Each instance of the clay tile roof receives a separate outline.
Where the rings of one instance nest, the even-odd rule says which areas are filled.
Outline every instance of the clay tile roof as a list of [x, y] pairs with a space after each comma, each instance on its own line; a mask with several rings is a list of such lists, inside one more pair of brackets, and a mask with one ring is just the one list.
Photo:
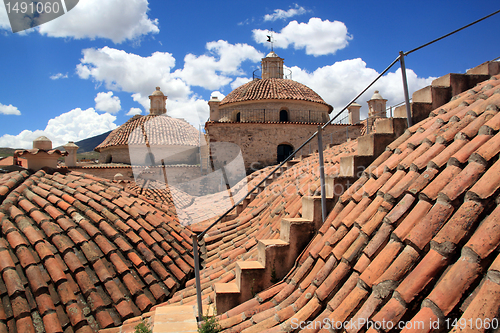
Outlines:
[[[443, 331], [459, 331], [454, 320], [471, 323], [470, 331], [485, 331], [484, 324], [498, 321], [500, 301], [500, 281], [498, 277], [500, 266], [500, 208], [497, 204], [500, 187], [500, 121], [500, 74], [455, 97], [393, 142], [340, 197], [317, 234], [298, 258], [295, 266], [282, 281], [229, 311], [218, 315], [224, 332], [294, 330], [293, 325], [305, 321], [354, 324], [344, 328], [349, 332], [367, 331], [369, 327], [356, 324], [369, 321], [391, 325], [401, 331], [409, 320], [412, 324], [424, 323], [423, 330], [430, 330], [429, 324], [440, 320]], [[277, 238], [279, 216], [299, 217], [302, 207], [294, 207], [299, 192], [303, 196], [318, 185], [312, 170], [317, 167], [313, 155], [289, 169], [264, 190], [235, 220], [223, 223], [206, 238], [207, 268], [201, 273], [205, 282], [233, 281], [235, 277], [234, 254], [241, 260], [256, 260], [255, 240]], [[334, 175], [339, 171], [335, 166], [336, 155], [356, 152], [356, 144], [352, 142], [324, 151], [330, 163], [334, 163], [326, 173]], [[176, 293], [170, 302], [188, 301], [194, 303], [192, 282], [188, 282], [188, 287]], [[209, 287], [204, 290], [205, 303], [213, 301], [213, 290]], [[291, 186], [292, 181], [297, 192], [276, 189]], [[249, 237], [238, 247], [238, 235]], [[243, 246], [246, 252], [238, 251]]]
[[253, 80], [235, 89], [222, 100], [220, 104], [222, 106], [232, 103], [248, 101], [256, 101], [272, 99], [299, 100], [313, 102], [323, 104], [329, 106], [331, 112], [333, 108], [322, 99], [316, 92], [304, 85], [295, 81], [287, 79], [270, 78], [268, 79], [259, 79]]
[[67, 156], [69, 152], [63, 151], [61, 151], [58, 149], [44, 150], [42, 149], [35, 148], [31, 149], [26, 149], [16, 150], [13, 155], [20, 157], [24, 155], [36, 155], [40, 153], [45, 153], [51, 155]]
[[134, 145], [172, 145], [197, 146], [199, 142], [199, 132], [191, 125], [185, 121], [164, 115], [149, 115], [145, 116], [137, 115], [130, 119], [124, 124], [112, 131], [104, 141], [94, 149], [99, 152], [101, 149], [115, 146]]
[[191, 232], [179, 225], [168, 196], [163, 192], [114, 183], [97, 177], [76, 172], [47, 174], [43, 170], [31, 175], [27, 170], [0, 175], [0, 220], [1, 224], [0, 251], [0, 292], [3, 300], [0, 304], [0, 332], [42, 331], [51, 332], [90, 332], [121, 325], [128, 319], [148, 312], [154, 305], [164, 302], [176, 291], [193, 272]]

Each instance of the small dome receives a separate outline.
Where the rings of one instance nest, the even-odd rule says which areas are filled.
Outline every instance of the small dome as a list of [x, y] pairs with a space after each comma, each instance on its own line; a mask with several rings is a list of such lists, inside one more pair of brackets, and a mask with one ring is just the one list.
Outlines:
[[39, 137], [33, 141], [33, 148], [43, 150], [47, 150], [47, 151], [52, 149], [52, 141], [45, 136], [41, 136]]
[[272, 51], [268, 54], [267, 54], [266, 58], [273, 57], [280, 57], [273, 51]]
[[378, 90], [376, 90], [371, 98], [371, 100], [376, 100], [376, 99], [380, 100], [384, 100], [384, 99], [380, 94]]
[[[132, 145], [137, 145], [148, 144], [152, 146], [164, 146], [168, 145], [191, 146], [198, 146], [199, 140], [199, 132], [191, 125], [185, 121], [164, 115], [150, 115], [146, 116], [136, 115], [124, 124], [112, 131], [104, 141], [94, 149], [98, 151], [105, 148]], [[135, 131], [137, 128], [143, 128], [139, 131]]]
[[152, 96], [164, 96], [164, 94], [160, 91], [160, 87], [156, 87], [156, 89], [152, 94]]
[[78, 148], [80, 147], [76, 145], [73, 141], [69, 141], [69, 142], [61, 147], [66, 148]]

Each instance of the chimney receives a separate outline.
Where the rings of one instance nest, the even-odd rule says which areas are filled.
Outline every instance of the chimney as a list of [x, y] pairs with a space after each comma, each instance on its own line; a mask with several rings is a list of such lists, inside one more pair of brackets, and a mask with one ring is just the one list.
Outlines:
[[72, 141], [70, 141], [65, 145], [63, 147], [68, 154], [65, 158], [65, 163], [67, 167], [73, 167], [77, 166], [77, 151], [79, 147]]
[[348, 110], [349, 124], [353, 125], [359, 123], [360, 121], [360, 111], [361, 105], [355, 102], [353, 102], [348, 108]]
[[368, 117], [372, 118], [378, 118], [382, 117], [385, 118], [386, 116], [386, 105], [387, 99], [384, 99], [380, 94], [378, 90], [376, 90], [373, 95], [369, 101], [367, 101], [369, 107], [368, 116]]
[[219, 107], [221, 102], [218, 98], [217, 96], [212, 96], [208, 103], [209, 104], [210, 112], [210, 121], [218, 121], [220, 116], [219, 111]]

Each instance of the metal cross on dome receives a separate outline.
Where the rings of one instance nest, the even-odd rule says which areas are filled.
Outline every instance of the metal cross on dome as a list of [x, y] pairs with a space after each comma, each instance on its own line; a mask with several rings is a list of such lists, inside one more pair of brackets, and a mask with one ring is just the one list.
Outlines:
[[272, 28], [269, 33], [269, 35], [267, 35], [267, 42], [270, 42], [271, 44], [271, 51], [273, 51], [274, 37], [274, 32]]

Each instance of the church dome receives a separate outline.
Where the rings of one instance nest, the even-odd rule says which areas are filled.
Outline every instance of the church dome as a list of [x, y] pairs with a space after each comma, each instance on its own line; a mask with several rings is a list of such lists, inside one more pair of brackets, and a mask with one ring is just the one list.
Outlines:
[[259, 79], [251, 81], [237, 88], [230, 93], [221, 101], [220, 106], [227, 105], [233, 103], [252, 101], [273, 100], [296, 100], [314, 102], [329, 106], [329, 113], [334, 108], [326, 103], [318, 94], [308, 87], [295, 81], [287, 79], [271, 78], [267, 79]]
[[[199, 142], [199, 131], [191, 125], [185, 121], [164, 115], [148, 115], [146, 116], [136, 115], [129, 120], [124, 124], [112, 131], [104, 141], [94, 149], [97, 151], [106, 148], [130, 145], [140, 145], [163, 146], [173, 145], [178, 146], [198, 146]], [[134, 131], [138, 128], [142, 128], [140, 131]]]

